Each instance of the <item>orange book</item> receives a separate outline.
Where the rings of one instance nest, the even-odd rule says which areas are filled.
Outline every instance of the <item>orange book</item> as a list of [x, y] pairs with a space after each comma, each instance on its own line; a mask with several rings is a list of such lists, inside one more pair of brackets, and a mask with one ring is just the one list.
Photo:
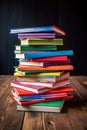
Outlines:
[[23, 71], [27, 70], [25, 71], [30, 70], [73, 70], [73, 68], [74, 70], [73, 65], [65, 65], [51, 66], [45, 67], [31, 66], [27, 66], [19, 65], [18, 67], [18, 71]]

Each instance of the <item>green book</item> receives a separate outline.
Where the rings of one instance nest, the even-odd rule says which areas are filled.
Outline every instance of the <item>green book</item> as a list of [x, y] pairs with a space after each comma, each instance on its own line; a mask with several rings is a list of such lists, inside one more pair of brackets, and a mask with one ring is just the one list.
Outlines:
[[63, 45], [63, 39], [61, 38], [48, 39], [36, 38], [26, 38], [24, 39], [20, 39], [21, 45], [41, 45], [39, 46], [44, 45]]
[[22, 50], [20, 51], [28, 50], [26, 51], [39, 50], [39, 51], [46, 50], [57, 50], [57, 46], [55, 45], [45, 45], [41, 46], [37, 45], [39, 46], [33, 45], [34, 46], [30, 45], [15, 45], [15, 50], [17, 51]]
[[20, 111], [27, 111], [31, 112], [29, 111], [36, 112], [49, 112], [60, 113], [63, 107], [65, 100], [57, 100], [57, 101], [43, 102], [35, 104], [29, 105], [24, 106], [17, 104], [17, 110]]

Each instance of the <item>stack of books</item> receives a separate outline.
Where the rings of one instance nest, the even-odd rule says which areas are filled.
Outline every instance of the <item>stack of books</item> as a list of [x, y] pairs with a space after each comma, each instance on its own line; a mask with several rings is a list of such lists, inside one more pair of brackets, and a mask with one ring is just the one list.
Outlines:
[[63, 38], [64, 35], [65, 37], [65, 32], [57, 26], [53, 25], [54, 26], [35, 27], [29, 28], [11, 29], [11, 34], [17, 34], [20, 41], [20, 45], [15, 45], [15, 49], [14, 51], [15, 55], [15, 59], [19, 60], [18, 61], [18, 66], [14, 66], [14, 76], [16, 77], [15, 81], [12, 81], [10, 85], [13, 88], [11, 92], [13, 96], [13, 97], [17, 103], [17, 110], [20, 111], [35, 111], [42, 112], [40, 111], [49, 112], [61, 112], [62, 109], [64, 105], [65, 100], [69, 100], [69, 99], [73, 98], [73, 88], [71, 87], [70, 80], [70, 71], [74, 69], [73, 65], [71, 65], [70, 60], [70, 56], [74, 55], [73, 54], [73, 50], [59, 50], [58, 47], [64, 45]]

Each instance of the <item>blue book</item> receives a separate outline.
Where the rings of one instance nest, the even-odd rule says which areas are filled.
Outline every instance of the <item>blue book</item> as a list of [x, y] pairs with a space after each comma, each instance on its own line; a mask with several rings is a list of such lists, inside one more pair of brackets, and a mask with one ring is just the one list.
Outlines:
[[41, 58], [47, 57], [58, 56], [66, 56], [64, 55], [68, 56], [73, 55], [73, 50], [61, 50], [59, 51], [50, 51], [36, 52], [27, 52], [20, 54], [15, 54], [15, 58], [18, 59], [28, 59]]
[[12, 92], [12, 95], [20, 101], [24, 101], [35, 100], [41, 100], [50, 99], [54, 99], [63, 98], [67, 96], [67, 93], [57, 93], [43, 94], [30, 95], [24, 96], [18, 96], [16, 92], [15, 91], [15, 90], [10, 91]]
[[61, 29], [58, 27], [54, 25], [50, 26], [46, 26], [36, 27], [22, 28], [15, 28], [10, 30], [11, 35], [12, 34], [14, 34], [18, 33], [16, 34], [21, 33], [26, 33], [31, 32], [29, 33], [34, 32], [55, 32], [59, 34], [60, 35], [65, 36], [65, 32]]

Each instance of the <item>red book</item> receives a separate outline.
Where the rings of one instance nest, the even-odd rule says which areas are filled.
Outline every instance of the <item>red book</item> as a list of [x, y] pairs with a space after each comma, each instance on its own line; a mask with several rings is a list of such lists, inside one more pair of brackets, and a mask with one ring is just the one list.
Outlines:
[[65, 95], [65, 96], [57, 98], [52, 98], [54, 99], [50, 98], [52, 99], [46, 99], [38, 100], [24, 101], [20, 101], [15, 97], [13, 95], [14, 100], [20, 105], [28, 105], [42, 102], [47, 102], [52, 101], [63, 100], [67, 100], [73, 98], [73, 95], [68, 96], [70, 95]]
[[[73, 88], [69, 86], [64, 86], [66, 87], [62, 87], [57, 89], [51, 89], [51, 90], [44, 93], [43, 91], [43, 94], [54, 93], [60, 93], [67, 92], [65, 93], [72, 92], [75, 90]], [[13, 87], [15, 88], [14, 89], [18, 96], [23, 96], [32, 95], [36, 95], [36, 93], [29, 91], [18, 88]]]
[[60, 61], [67, 61], [68, 57], [69, 56], [51, 56], [53, 57], [40, 58], [33, 59], [30, 61], [43, 62], [43, 61], [48, 62], [49, 61], [50, 62], [57, 61], [55, 62]]

